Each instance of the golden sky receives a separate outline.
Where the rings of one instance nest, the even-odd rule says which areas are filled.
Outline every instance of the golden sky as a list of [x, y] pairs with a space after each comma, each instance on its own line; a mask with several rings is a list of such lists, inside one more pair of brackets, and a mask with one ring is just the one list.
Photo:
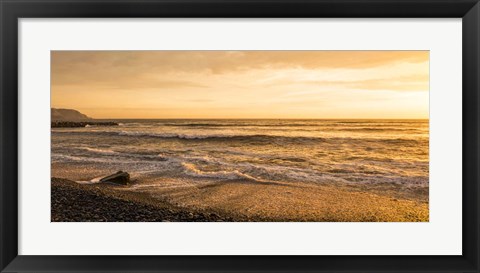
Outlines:
[[424, 51], [51, 51], [51, 107], [75, 109], [93, 118], [428, 118], [429, 108], [429, 51]]

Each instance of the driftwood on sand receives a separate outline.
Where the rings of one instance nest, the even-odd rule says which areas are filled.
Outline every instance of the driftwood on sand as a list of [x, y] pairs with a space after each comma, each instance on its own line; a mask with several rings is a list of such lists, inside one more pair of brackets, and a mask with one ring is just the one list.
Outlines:
[[129, 173], [122, 171], [118, 171], [117, 173], [110, 175], [100, 179], [100, 182], [105, 182], [123, 185], [128, 185], [130, 182], [130, 177]]

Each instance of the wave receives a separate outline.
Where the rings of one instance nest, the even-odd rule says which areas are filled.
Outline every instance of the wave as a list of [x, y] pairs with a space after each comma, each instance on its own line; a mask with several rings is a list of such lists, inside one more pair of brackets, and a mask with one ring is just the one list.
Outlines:
[[371, 125], [376, 127], [393, 126], [412, 126], [412, 124], [422, 124], [422, 122], [397, 122], [393, 123], [377, 122], [331, 122], [327, 121], [321, 122], [313, 122], [293, 123], [271, 122], [267, 123], [263, 122], [252, 123], [244, 122], [245, 123], [240, 122], [230, 123], [209, 122], [189, 123], [156, 123], [155, 125], [159, 126], [172, 127], [328, 127], [351, 126], [366, 126]]
[[[87, 151], [93, 153], [97, 155], [114, 156], [108, 158], [126, 158], [134, 160], [145, 160], [154, 162], [155, 161], [165, 161], [169, 159], [161, 154], [155, 153], [156, 152], [150, 153], [141, 153], [134, 151], [115, 151], [108, 149], [104, 149], [85, 147], [79, 147], [75, 149]], [[83, 158], [76, 158], [76, 160], [80, 160]], [[68, 152], [67, 150], [62, 152]]]
[[106, 163], [110, 162], [114, 163], [118, 161], [114, 160], [107, 160], [103, 158], [96, 158], [84, 156], [78, 156], [65, 154], [57, 153], [53, 153], [52, 152], [51, 157], [52, 162], [81, 162], [88, 163], [86, 162], [97, 163]]
[[269, 143], [277, 141], [284, 142], [296, 142], [300, 143], [313, 142], [326, 142], [349, 141], [355, 141], [378, 142], [388, 144], [417, 143], [428, 142], [428, 138], [423, 139], [419, 138], [372, 138], [338, 137], [292, 136], [259, 134], [244, 135], [240, 134], [231, 135], [225, 134], [189, 134], [167, 133], [144, 132], [140, 131], [60, 131], [56, 131], [57, 134], [67, 134], [65, 133], [75, 134], [117, 136], [144, 138], [175, 139], [189, 141], [242, 141], [254, 143], [256, 142]]
[[248, 180], [258, 182], [262, 182], [263, 180], [254, 177], [243, 173], [237, 170], [231, 171], [202, 171], [196, 168], [195, 164], [187, 163], [181, 163], [184, 168], [184, 173], [190, 176], [204, 178], [211, 178], [225, 180], [238, 180], [236, 179]]
[[141, 132], [123, 131], [118, 133], [118, 135], [123, 136], [148, 137], [169, 139], [170, 138], [176, 139], [191, 140], [261, 140], [284, 139], [309, 140], [316, 140], [320, 141], [325, 139], [324, 138], [318, 137], [303, 137], [301, 136], [297, 137], [289, 136], [267, 135], [263, 134], [241, 135], [215, 134], [210, 134], [206, 135], [200, 134], [187, 134], [165, 133], [151, 133]]
[[384, 138], [380, 139], [370, 138], [365, 138], [337, 137], [333, 138], [319, 137], [291, 136], [269, 135], [262, 134], [246, 135], [235, 135], [213, 134], [205, 135], [166, 133], [127, 132], [124, 131], [117, 134], [121, 136], [128, 136], [143, 137], [156, 138], [169, 139], [209, 141], [243, 141], [252, 143], [257, 142], [267, 142], [269, 143], [274, 141], [289, 142], [297, 142], [301, 143], [310, 142], [342, 141], [349, 141], [356, 140], [378, 142], [395, 144], [406, 143], [410, 142], [415, 143], [422, 141], [421, 139], [397, 138], [388, 139]]
[[386, 174], [366, 170], [358, 172], [350, 171], [340, 172], [337, 168], [336, 172], [321, 172], [312, 170], [278, 166], [263, 166], [247, 164], [239, 164], [231, 170], [211, 171], [200, 171], [194, 164], [182, 162], [183, 174], [195, 178], [208, 178], [217, 180], [245, 180], [259, 182], [304, 182], [326, 184], [336, 183], [357, 184], [381, 184], [402, 185], [408, 187], [421, 187], [428, 186], [428, 177], [408, 176]]
[[357, 132], [355, 131], [363, 132], [363, 131], [367, 132], [371, 131], [372, 132], [407, 132], [422, 131], [426, 131], [421, 129], [415, 128], [392, 128], [388, 127], [382, 128], [362, 127], [357, 127], [359, 128], [337, 128], [333, 130], [338, 131], [348, 131]]
[[[114, 167], [128, 170], [137, 175], [150, 175], [168, 178], [193, 179], [209, 179], [213, 181], [230, 180], [245, 180], [259, 182], [300, 182], [323, 183], [372, 184], [392, 184], [416, 187], [428, 186], [428, 176], [423, 176], [421, 171], [406, 175], [393, 169], [387, 169], [377, 162], [367, 164], [359, 163], [342, 166], [330, 163], [319, 166], [301, 165], [278, 165], [273, 163], [235, 162], [225, 158], [221, 158], [205, 156], [181, 156], [177, 154], [159, 161], [153, 156], [149, 158], [136, 158], [128, 156], [110, 157], [73, 156], [64, 154], [52, 153], [52, 162], [81, 162]], [[405, 163], [397, 162], [397, 165]], [[398, 166], [399, 169], [404, 169]]]

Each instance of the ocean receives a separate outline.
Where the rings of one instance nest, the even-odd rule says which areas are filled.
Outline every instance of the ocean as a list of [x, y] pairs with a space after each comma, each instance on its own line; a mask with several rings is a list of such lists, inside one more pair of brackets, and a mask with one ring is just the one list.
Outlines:
[[82, 128], [53, 128], [51, 136], [51, 156], [52, 164], [60, 163], [78, 166], [87, 165], [102, 169], [127, 171], [140, 182], [134, 188], [148, 187], [154, 190], [156, 183], [169, 181], [177, 185], [226, 181], [240, 183], [244, 181], [259, 182], [311, 183], [325, 185], [336, 185], [369, 188], [384, 191], [410, 191], [428, 194], [429, 178], [429, 120], [303, 120], [281, 119], [249, 120], [170, 119], [166, 120], [113, 120], [121, 124], [113, 127], [89, 126]]

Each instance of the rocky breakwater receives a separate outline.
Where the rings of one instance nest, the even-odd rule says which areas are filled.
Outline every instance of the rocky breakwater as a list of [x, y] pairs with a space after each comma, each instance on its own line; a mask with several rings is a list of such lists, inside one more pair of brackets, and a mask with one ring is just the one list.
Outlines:
[[119, 124], [115, 122], [107, 122], [87, 121], [52, 121], [51, 124], [51, 128], [72, 128], [79, 127], [94, 126], [118, 126]]

